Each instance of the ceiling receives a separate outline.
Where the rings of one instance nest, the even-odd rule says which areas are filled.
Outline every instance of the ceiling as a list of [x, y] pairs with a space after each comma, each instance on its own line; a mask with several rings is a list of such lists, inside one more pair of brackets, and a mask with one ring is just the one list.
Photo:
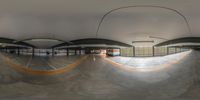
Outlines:
[[[65, 41], [70, 41], [78, 39], [91, 38], [100, 38], [113, 40], [123, 42], [132, 45], [132, 43], [132, 41], [156, 41], [153, 43], [138, 43], [133, 44], [133, 45], [138, 46], [149, 46], [154, 45], [167, 40], [184, 37], [200, 37], [200, 5], [200, 0], [0, 0], [0, 37], [9, 38], [21, 41], [30, 38], [52, 38], [59, 39]], [[157, 7], [132, 7], [120, 9], [112, 12], [105, 17], [100, 26], [98, 33], [97, 32], [98, 26], [103, 16], [108, 12], [114, 9], [121, 7], [132, 6], [136, 5], [140, 6], [144, 5], [151, 6], [158, 6], [165, 7], [176, 10], [186, 17], [191, 31], [188, 27], [183, 17], [178, 14], [178, 13], [171, 10]], [[35, 42], [34, 44], [32, 40], [31, 43], [41, 48], [46, 47], [52, 44], [57, 44], [57, 42], [55, 43], [45, 41]], [[159, 37], [157, 38], [151, 38], [153, 37]]]

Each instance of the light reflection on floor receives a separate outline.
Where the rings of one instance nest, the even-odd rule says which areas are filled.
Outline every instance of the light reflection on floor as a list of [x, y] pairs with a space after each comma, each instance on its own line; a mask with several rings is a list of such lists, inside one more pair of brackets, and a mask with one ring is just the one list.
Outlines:
[[[15, 73], [10, 69], [11, 67], [5, 65], [2, 61], [3, 57], [0, 56], [0, 63], [2, 64], [0, 67], [0, 76], [2, 75], [0, 82], [0, 100], [57, 100], [121, 100], [132, 100], [134, 97], [137, 100], [187, 100], [194, 100], [193, 98], [197, 98], [195, 100], [199, 100], [200, 96], [199, 95], [200, 90], [199, 85], [193, 84], [198, 74], [196, 74], [197, 69], [195, 68], [200, 64], [196, 62], [199, 61], [200, 53], [194, 50], [191, 52], [184, 52], [179, 54], [171, 55], [168, 57], [161, 58], [157, 57], [148, 59], [149, 58], [143, 58], [145, 62], [146, 65], [139, 65], [144, 67], [144, 68], [125, 65], [126, 64], [121, 64], [121, 68], [126, 68], [131, 71], [122, 70], [108, 61], [112, 61], [111, 59], [105, 58], [109, 60], [107, 61], [98, 55], [89, 55], [88, 59], [83, 62], [80, 66], [77, 66], [77, 69], [65, 74], [61, 75], [51, 76], [31, 78], [26, 76], [26, 74], [22, 76]], [[160, 69], [162, 65], [169, 65], [166, 70], [155, 70], [157, 64]], [[135, 58], [127, 57], [125, 63], [129, 65], [128, 60], [132, 59], [137, 60], [142, 58]], [[141, 70], [145, 70], [152, 69], [155, 71], [141, 72]], [[155, 67], [149, 68], [148, 63]], [[143, 63], [142, 59], [141, 62], [137, 62], [137, 64]], [[9, 83], [4, 84], [6, 82], [13, 82], [8, 84]], [[154, 64], [150, 63], [151, 60]], [[120, 56], [119, 58], [115, 60], [119, 60]], [[4, 82], [2, 85], [1, 82]], [[200, 83], [197, 81], [198, 84]]]
[[116, 64], [117, 65], [118, 65], [122, 68], [130, 70], [133, 69], [131, 70], [144, 71], [154, 71], [169, 67], [173, 64], [175, 64], [182, 60], [183, 59], [190, 53], [191, 53], [191, 49], [190, 51], [183, 52], [160, 57], [113, 57], [105, 58], [109, 61]]

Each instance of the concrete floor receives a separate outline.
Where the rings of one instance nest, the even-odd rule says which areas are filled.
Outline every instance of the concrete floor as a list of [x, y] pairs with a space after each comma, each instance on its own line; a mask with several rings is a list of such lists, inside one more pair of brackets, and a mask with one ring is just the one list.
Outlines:
[[[17, 72], [7, 65], [0, 60], [1, 65], [0, 68], [0, 100], [135, 100], [133, 99], [140, 100], [200, 100], [200, 76], [200, 51], [191, 51], [175, 63], [169, 63], [168, 66], [157, 70], [145, 71], [137, 70], [133, 69], [125, 70], [120, 66], [110, 63], [107, 59], [102, 57], [98, 55], [91, 55], [75, 69], [67, 73], [51, 76], [41, 76], [22, 74]], [[156, 65], [162, 66], [166, 62], [161, 60], [160, 62], [156, 61], [151, 61]], [[172, 59], [179, 59], [181, 56], [176, 56]], [[3, 59], [1, 55], [0, 59]]]
[[7, 57], [17, 64], [21, 66], [21, 67], [30, 68], [36, 70], [53, 70], [57, 69], [62, 68], [72, 63], [76, 60], [83, 56], [84, 55], [68, 56], [58, 56], [54, 57], [50, 56], [35, 56], [33, 57], [29, 55], [21, 55], [19, 56], [15, 54], [11, 54], [3, 53], [1, 54]]

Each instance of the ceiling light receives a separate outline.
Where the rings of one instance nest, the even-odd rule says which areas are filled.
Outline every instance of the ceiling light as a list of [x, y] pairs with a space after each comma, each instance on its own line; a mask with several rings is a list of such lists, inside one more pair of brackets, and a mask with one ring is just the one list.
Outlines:
[[149, 38], [152, 38], [164, 40], [169, 40], [161, 37], [149, 36]]
[[132, 43], [154, 43], [153, 39], [152, 41], [132, 41]]

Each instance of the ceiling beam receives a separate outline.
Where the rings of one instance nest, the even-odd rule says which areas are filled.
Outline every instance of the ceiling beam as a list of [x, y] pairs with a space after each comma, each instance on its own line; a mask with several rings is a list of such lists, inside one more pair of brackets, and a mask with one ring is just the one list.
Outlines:
[[175, 44], [180, 43], [200, 43], [200, 37], [182, 37], [184, 38], [179, 38], [171, 40], [166, 41], [155, 45], [156, 46], [163, 46]]

